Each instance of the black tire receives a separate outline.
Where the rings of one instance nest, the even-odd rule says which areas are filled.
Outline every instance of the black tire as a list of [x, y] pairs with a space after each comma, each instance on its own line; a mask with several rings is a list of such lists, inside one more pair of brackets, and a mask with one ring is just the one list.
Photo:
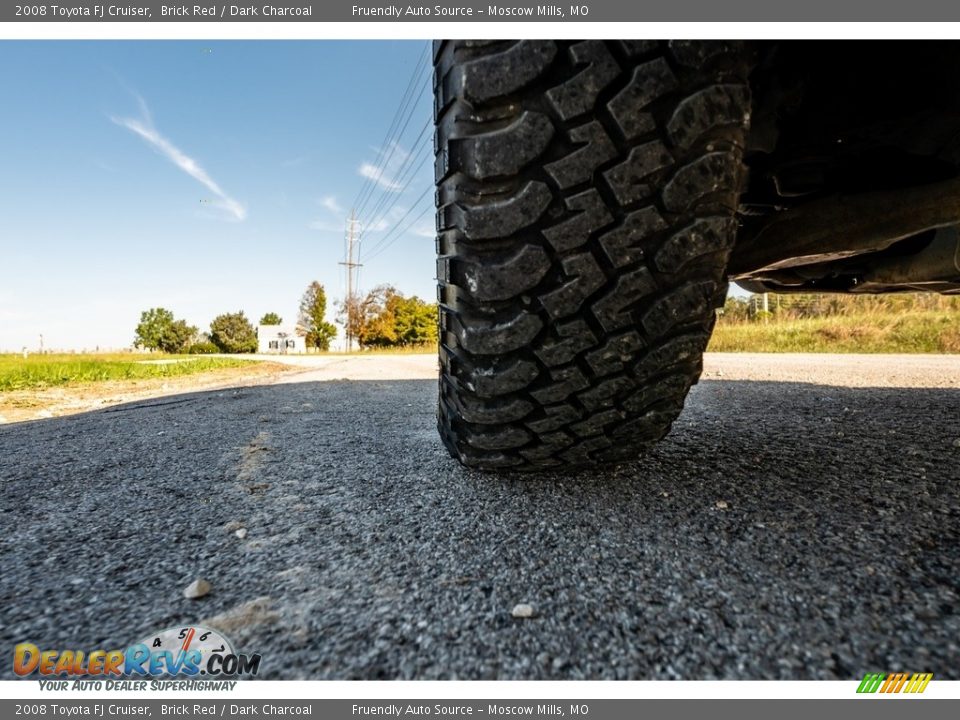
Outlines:
[[740, 159], [749, 112], [748, 63], [742, 46], [711, 42], [658, 42], [443, 41], [434, 46], [438, 257], [441, 371], [438, 427], [449, 452], [468, 467], [527, 469], [629, 461], [668, 432], [701, 370], [702, 355], [726, 291], [725, 269], [736, 232], [734, 213], [744, 173]]

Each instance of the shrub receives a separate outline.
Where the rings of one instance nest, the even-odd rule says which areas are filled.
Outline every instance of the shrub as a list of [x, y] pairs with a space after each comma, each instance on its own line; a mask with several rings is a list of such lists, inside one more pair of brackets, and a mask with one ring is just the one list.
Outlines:
[[219, 348], [213, 343], [209, 341], [202, 341], [191, 344], [186, 351], [192, 355], [215, 354], [220, 352]]
[[243, 312], [239, 311], [235, 313], [226, 313], [215, 318], [211, 323], [210, 339], [223, 353], [245, 353], [256, 352], [258, 345], [256, 332]]

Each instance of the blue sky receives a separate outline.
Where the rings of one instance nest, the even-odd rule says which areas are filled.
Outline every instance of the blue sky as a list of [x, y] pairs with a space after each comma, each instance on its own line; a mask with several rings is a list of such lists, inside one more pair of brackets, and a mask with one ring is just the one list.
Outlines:
[[[387, 130], [426, 44], [412, 41], [197, 41], [0, 42], [0, 208], [0, 350], [36, 349], [42, 332], [46, 348], [101, 349], [129, 346], [142, 309], [163, 305], [203, 330], [216, 314], [243, 309], [254, 323], [265, 311], [279, 312], [287, 323], [294, 321], [300, 295], [312, 279], [325, 284], [330, 300], [343, 296], [344, 220], [365, 181], [374, 189], [366, 209], [361, 289], [385, 282], [432, 301], [435, 295], [431, 160], [431, 127], [420, 135], [432, 112], [429, 86], [411, 106], [410, 122], [396, 145], [383, 146]], [[383, 237], [393, 241], [376, 254], [370, 252]], [[404, 161], [419, 136], [423, 150]]]

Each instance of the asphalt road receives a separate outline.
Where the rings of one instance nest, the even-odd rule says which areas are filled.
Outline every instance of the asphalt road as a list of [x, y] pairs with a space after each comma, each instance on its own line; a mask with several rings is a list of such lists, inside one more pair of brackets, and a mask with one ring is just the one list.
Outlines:
[[[434, 431], [435, 380], [395, 379], [311, 382], [309, 373], [282, 384], [159, 398], [80, 415], [0, 427], [0, 650], [26, 640], [47, 648], [119, 648], [162, 628], [202, 620], [223, 631], [241, 651], [262, 653], [264, 677], [313, 679], [430, 678], [576, 679], [857, 678], [867, 671], [930, 671], [940, 678], [960, 678], [960, 370], [957, 358], [905, 371], [899, 362], [870, 360], [883, 376], [873, 382], [858, 358], [802, 359], [791, 372], [768, 360], [728, 358], [709, 364], [671, 435], [637, 465], [576, 475], [515, 478], [466, 472], [447, 457]], [[209, 580], [214, 590], [201, 599], [185, 600], [181, 591], [198, 576]], [[529, 602], [539, 611], [533, 619], [514, 619], [511, 608]], [[5, 660], [0, 677], [13, 676]]]

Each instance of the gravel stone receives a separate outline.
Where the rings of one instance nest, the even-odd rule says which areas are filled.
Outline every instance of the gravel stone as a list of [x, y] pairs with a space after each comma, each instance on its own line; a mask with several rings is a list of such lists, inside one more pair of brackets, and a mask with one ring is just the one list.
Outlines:
[[197, 599], [205, 596], [210, 593], [212, 587], [209, 582], [202, 578], [198, 578], [188, 585], [183, 591], [183, 596], [188, 599]]
[[520, 619], [527, 619], [536, 617], [538, 613], [536, 609], [533, 605], [525, 603], [521, 603], [514, 606], [511, 612], [512, 617]]

